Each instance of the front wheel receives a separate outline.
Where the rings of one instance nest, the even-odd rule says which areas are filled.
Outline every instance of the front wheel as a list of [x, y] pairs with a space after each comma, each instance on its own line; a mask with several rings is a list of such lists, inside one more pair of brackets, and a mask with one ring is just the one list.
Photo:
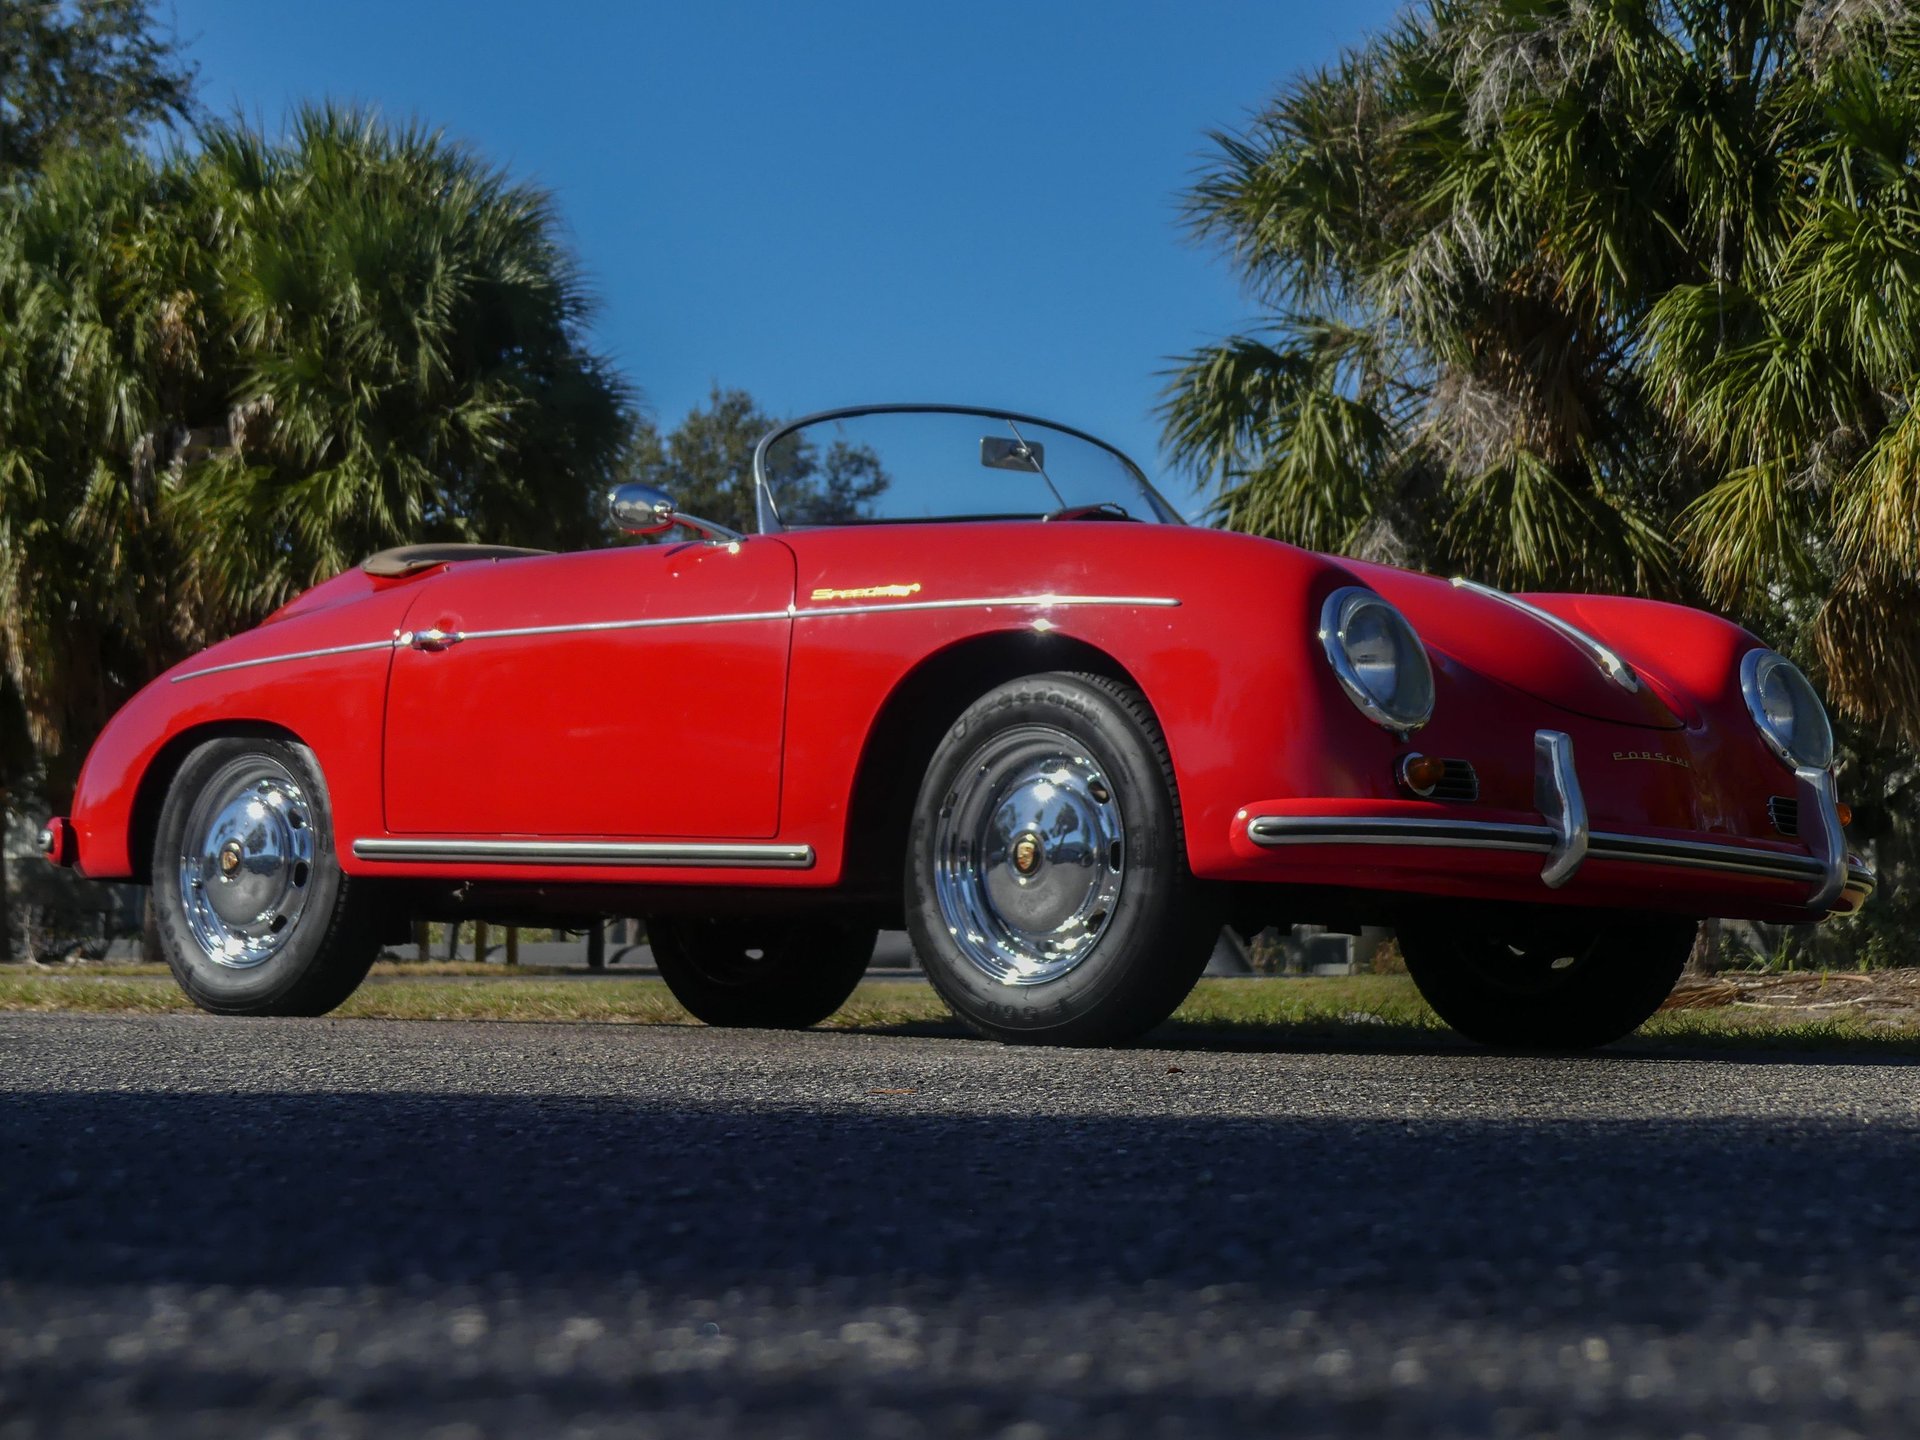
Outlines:
[[1397, 937], [1410, 974], [1425, 1000], [1448, 1025], [1467, 1038], [1502, 1049], [1581, 1050], [1604, 1045], [1630, 1034], [1657, 1012], [1672, 990], [1690, 954], [1698, 928], [1694, 921], [1655, 915], [1616, 915], [1478, 908], [1440, 911], [1401, 922]]
[[1049, 673], [1008, 682], [985, 694], [962, 714], [937, 748], [919, 793], [909, 846], [906, 907], [910, 933], [930, 980], [953, 1011], [975, 1030], [1002, 1041], [1070, 1045], [1109, 1045], [1131, 1039], [1165, 1020], [1192, 988], [1218, 936], [1219, 919], [1188, 871], [1174, 777], [1165, 742], [1144, 699], [1131, 688], [1100, 676]]
[[711, 1026], [786, 1029], [808, 1028], [828, 1018], [846, 1002], [866, 971], [878, 939], [875, 927], [816, 919], [651, 917], [646, 924], [653, 958], [671, 993], [694, 1017]]
[[302, 745], [266, 738], [228, 738], [209, 741], [189, 754], [171, 784], [159, 818], [152, 865], [155, 925], [170, 967], [184, 992], [202, 1009], [227, 1015], [290, 1016], [325, 1014], [344, 1001], [364, 978], [379, 949], [379, 913], [369, 892], [342, 872], [335, 858], [330, 807], [324, 782], [312, 752]]

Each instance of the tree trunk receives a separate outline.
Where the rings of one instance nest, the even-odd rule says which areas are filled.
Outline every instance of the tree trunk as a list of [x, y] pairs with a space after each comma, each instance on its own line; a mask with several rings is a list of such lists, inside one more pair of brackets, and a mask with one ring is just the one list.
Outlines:
[[488, 922], [482, 921], [475, 921], [474, 962], [481, 964], [486, 963], [490, 928]]
[[6, 825], [5, 792], [0, 790], [0, 963], [5, 963], [14, 959], [14, 943], [10, 893], [8, 881], [6, 848], [4, 841]]
[[430, 925], [424, 921], [414, 921], [412, 927], [418, 962], [424, 963], [430, 960]]
[[597, 971], [605, 969], [606, 924], [602, 921], [593, 923], [587, 934], [587, 965], [589, 970]]
[[158, 925], [157, 908], [154, 902], [152, 889], [148, 888], [145, 895], [141, 936], [141, 958], [147, 964], [166, 964], [166, 958], [161, 945]]

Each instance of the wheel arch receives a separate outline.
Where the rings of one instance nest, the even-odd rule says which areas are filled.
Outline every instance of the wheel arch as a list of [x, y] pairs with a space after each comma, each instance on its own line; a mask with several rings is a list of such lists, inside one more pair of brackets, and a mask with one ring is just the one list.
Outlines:
[[304, 738], [284, 726], [252, 719], [223, 719], [190, 726], [168, 739], [156, 752], [139, 779], [129, 813], [127, 841], [133, 875], [143, 880], [150, 872], [160, 816], [170, 786], [188, 756], [203, 743], [219, 738], [264, 738], [305, 745]]
[[1093, 673], [1127, 685], [1140, 694], [1156, 724], [1160, 722], [1150, 694], [1133, 673], [1107, 650], [1073, 636], [996, 631], [967, 637], [926, 656], [898, 680], [875, 715], [862, 745], [849, 801], [844, 842], [843, 885], [892, 909], [901, 903], [900, 868], [919, 784], [943, 735], [964, 709], [993, 687], [1024, 675], [1058, 672]]

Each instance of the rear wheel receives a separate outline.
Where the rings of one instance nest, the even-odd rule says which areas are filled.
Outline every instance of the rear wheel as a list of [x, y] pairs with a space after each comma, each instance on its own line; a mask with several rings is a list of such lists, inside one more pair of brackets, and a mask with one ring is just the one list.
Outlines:
[[722, 919], [655, 917], [647, 921], [649, 942], [660, 973], [673, 995], [695, 1018], [716, 1027], [803, 1029], [827, 1019], [845, 1003], [862, 977], [872, 957], [878, 933], [873, 927], [814, 919]]
[[330, 808], [320, 769], [307, 747], [268, 738], [228, 738], [208, 742], [189, 754], [168, 791], [155, 838], [152, 894], [158, 938], [180, 987], [201, 1009], [233, 1015], [319, 1015], [334, 1009], [358, 986], [379, 950], [379, 914], [370, 894], [340, 870], [335, 857]]
[[955, 1013], [980, 1033], [1008, 1042], [1098, 1046], [1130, 1040], [1166, 1019], [1192, 988], [1218, 935], [1219, 921], [1187, 869], [1174, 775], [1159, 727], [1137, 691], [1104, 677], [1054, 673], [1011, 681], [983, 695], [955, 722], [935, 752], [918, 797], [908, 856], [907, 913], [912, 939], [933, 984]]
[[1409, 972], [1425, 999], [1448, 1025], [1471, 1040], [1502, 1048], [1566, 1050], [1590, 1049], [1625, 1037], [1656, 1013], [1672, 990], [1689, 956], [1698, 928], [1694, 921], [1662, 916], [1568, 914], [1564, 912], [1479, 910], [1444, 911], [1401, 923], [1397, 935]]

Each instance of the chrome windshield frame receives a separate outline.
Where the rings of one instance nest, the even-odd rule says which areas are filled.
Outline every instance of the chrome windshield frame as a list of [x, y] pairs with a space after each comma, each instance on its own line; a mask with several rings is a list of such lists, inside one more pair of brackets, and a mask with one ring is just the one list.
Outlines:
[[1039, 416], [992, 407], [955, 404], [902, 402], [840, 407], [807, 414], [783, 424], [768, 432], [757, 444], [752, 458], [757, 534], [779, 534], [787, 530], [778, 513], [766, 470], [766, 457], [773, 446], [794, 433], [819, 423], [878, 415], [914, 414], [959, 415], [1037, 426], [1090, 444], [1114, 456], [1165, 511], [1164, 516], [1154, 516], [1156, 523], [1186, 524], [1179, 512], [1153, 485], [1140, 466], [1113, 444], [1083, 430]]

